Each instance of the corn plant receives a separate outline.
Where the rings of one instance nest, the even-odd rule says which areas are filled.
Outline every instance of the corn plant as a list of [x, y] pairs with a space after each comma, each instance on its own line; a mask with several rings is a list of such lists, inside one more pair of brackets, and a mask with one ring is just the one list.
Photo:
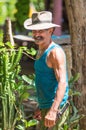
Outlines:
[[[30, 87], [31, 89], [31, 80], [27, 77], [28, 78], [29, 85], [28, 85], [23, 81], [23, 77], [21, 81], [20, 79], [20, 75], [21, 67], [19, 63], [22, 57], [23, 52], [30, 54], [36, 53], [35, 52], [32, 48], [33, 52], [23, 47], [16, 48], [13, 46], [8, 42], [4, 44], [5, 43], [0, 42], [0, 93], [1, 111], [1, 119], [2, 123], [1, 126], [1, 130], [14, 130], [18, 124], [17, 124], [19, 120], [23, 120], [24, 119], [23, 115], [22, 106], [22, 102], [23, 100], [28, 98], [29, 96], [28, 92], [27, 91]], [[21, 130], [23, 129], [24, 130], [25, 128], [25, 126], [23, 126]], [[30, 83], [29, 81], [30, 80]], [[29, 125], [30, 127], [30, 124]]]

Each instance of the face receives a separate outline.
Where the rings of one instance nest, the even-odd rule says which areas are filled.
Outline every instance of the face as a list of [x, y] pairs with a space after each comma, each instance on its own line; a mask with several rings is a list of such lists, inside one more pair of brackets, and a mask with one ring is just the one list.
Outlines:
[[41, 45], [44, 44], [49, 43], [50, 38], [51, 40], [51, 36], [52, 32], [51, 34], [51, 29], [47, 29], [43, 30], [33, 30], [32, 32], [34, 40], [35, 38], [35, 42], [37, 45]]

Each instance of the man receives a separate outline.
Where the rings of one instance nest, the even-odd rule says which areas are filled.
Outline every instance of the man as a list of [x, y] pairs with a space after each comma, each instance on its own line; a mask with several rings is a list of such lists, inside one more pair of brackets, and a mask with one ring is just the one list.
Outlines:
[[24, 27], [29, 30], [32, 30], [33, 37], [35, 40], [35, 44], [37, 44], [39, 48], [36, 61], [34, 66], [35, 68], [36, 79], [35, 80], [37, 92], [39, 106], [40, 110], [36, 112], [35, 117], [36, 118], [41, 119], [41, 123], [40, 130], [47, 130], [45, 129], [52, 130], [60, 130], [59, 124], [59, 120], [56, 121], [57, 114], [59, 111], [65, 104], [68, 98], [68, 81], [66, 69], [66, 59], [65, 54], [63, 50], [60, 46], [56, 44], [52, 41], [51, 37], [55, 28], [60, 26], [53, 23], [52, 22], [52, 13], [47, 11], [43, 11], [41, 12], [37, 12], [32, 14], [32, 18], [28, 19], [24, 22]]

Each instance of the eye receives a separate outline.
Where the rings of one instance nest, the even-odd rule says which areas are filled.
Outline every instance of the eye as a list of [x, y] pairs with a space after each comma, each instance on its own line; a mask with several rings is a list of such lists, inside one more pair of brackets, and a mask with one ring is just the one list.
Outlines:
[[44, 30], [33, 30], [32, 33], [34, 34], [38, 33], [41, 34], [45, 32], [46, 31], [48, 30], [46, 29]]
[[39, 30], [39, 33], [43, 33], [45, 31], [43, 30]]
[[37, 32], [33, 30], [32, 33], [36, 33]]

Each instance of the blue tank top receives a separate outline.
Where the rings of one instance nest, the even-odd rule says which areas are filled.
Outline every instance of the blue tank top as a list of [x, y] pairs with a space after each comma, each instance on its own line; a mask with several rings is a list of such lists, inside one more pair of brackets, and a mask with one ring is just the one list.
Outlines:
[[[52, 44], [48, 47], [40, 58], [36, 60], [34, 65], [35, 71], [36, 76], [35, 81], [37, 92], [39, 107], [39, 108], [43, 109], [41, 108], [50, 108], [54, 100], [56, 93], [56, 91], [58, 87], [58, 82], [55, 76], [55, 74], [53, 68], [49, 68], [46, 63], [46, 59], [48, 54], [52, 49], [56, 47], [60, 47], [60, 46], [52, 42]], [[66, 74], [66, 89], [63, 100], [62, 101], [60, 105], [62, 107], [65, 103], [68, 98], [68, 77]]]

